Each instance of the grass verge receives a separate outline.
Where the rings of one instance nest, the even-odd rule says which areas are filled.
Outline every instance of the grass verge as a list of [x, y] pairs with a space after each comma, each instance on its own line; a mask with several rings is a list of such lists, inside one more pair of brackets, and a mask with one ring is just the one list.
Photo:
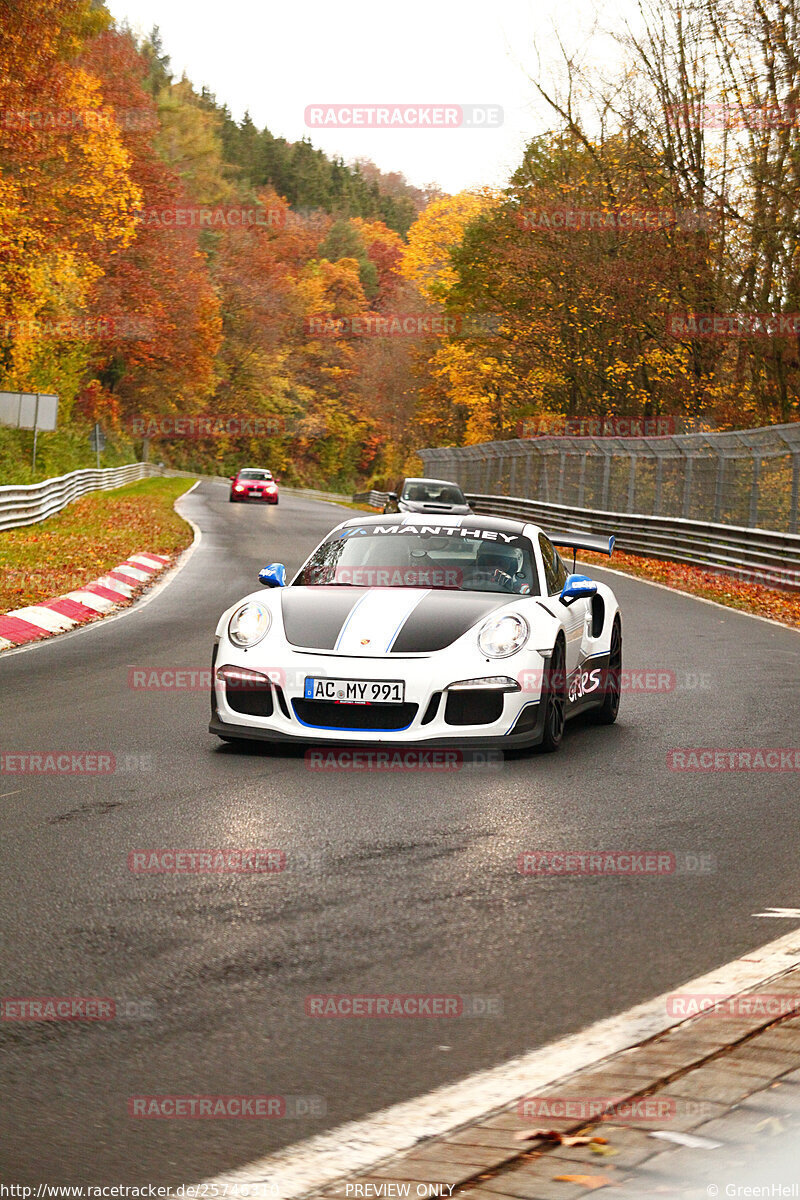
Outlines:
[[605, 566], [641, 578], [650, 580], [749, 613], [773, 619], [793, 628], [800, 628], [800, 593], [781, 590], [754, 583], [746, 582], [690, 565], [642, 557], [615, 551], [612, 558], [587, 552], [579, 554], [581, 560], [599, 567]]
[[74, 502], [61, 512], [41, 523], [0, 533], [0, 613], [53, 598], [91, 581], [139, 551], [173, 556], [186, 548], [194, 538], [191, 528], [173, 509], [174, 501], [192, 486], [191, 479], [151, 478], [110, 491], [91, 493]]

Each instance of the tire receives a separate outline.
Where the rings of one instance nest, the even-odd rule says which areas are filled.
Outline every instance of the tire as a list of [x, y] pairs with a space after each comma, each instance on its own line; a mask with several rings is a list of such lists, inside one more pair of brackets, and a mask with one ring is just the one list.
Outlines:
[[544, 706], [544, 724], [542, 740], [536, 748], [538, 753], [552, 753], [558, 750], [562, 741], [565, 723], [566, 699], [566, 657], [564, 640], [559, 637], [556, 641], [547, 671], [543, 700]]
[[606, 674], [606, 682], [603, 702], [601, 706], [590, 711], [587, 715], [593, 724], [610, 725], [616, 721], [619, 710], [621, 687], [622, 647], [621, 621], [617, 615], [612, 628], [609, 663]]

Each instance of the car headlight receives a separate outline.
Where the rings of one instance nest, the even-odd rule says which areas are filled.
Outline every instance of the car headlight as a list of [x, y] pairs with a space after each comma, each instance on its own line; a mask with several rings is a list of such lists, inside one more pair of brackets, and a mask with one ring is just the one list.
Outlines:
[[271, 615], [269, 611], [264, 605], [253, 602], [248, 602], [239, 607], [234, 613], [229, 621], [228, 634], [234, 645], [244, 648], [250, 648], [262, 640], [269, 630], [271, 625]]
[[478, 636], [478, 644], [481, 651], [490, 658], [505, 658], [515, 653], [523, 646], [529, 635], [529, 626], [524, 618], [516, 614], [505, 614], [485, 623]]

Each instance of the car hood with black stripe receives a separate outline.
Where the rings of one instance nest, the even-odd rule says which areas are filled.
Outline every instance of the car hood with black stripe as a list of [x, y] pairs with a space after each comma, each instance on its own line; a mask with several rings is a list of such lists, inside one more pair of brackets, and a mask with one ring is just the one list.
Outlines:
[[510, 603], [514, 598], [506, 594], [406, 588], [363, 588], [333, 585], [291, 586], [281, 591], [280, 596], [285, 634], [288, 642], [299, 649], [310, 649], [357, 656], [374, 657], [435, 652], [444, 649], [492, 612]]

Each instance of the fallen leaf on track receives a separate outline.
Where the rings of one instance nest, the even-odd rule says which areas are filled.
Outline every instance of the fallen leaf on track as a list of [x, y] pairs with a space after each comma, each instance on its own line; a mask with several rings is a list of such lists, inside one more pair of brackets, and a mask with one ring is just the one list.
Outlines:
[[530, 1130], [518, 1132], [514, 1135], [514, 1140], [531, 1140], [535, 1138], [556, 1142], [566, 1146], [586, 1145], [592, 1143], [606, 1144], [607, 1139], [598, 1136], [584, 1135], [568, 1135], [555, 1130], [548, 1130], [540, 1128], [535, 1128]]
[[577, 1183], [590, 1189], [596, 1189], [609, 1185], [613, 1182], [609, 1177], [602, 1175], [565, 1174], [553, 1177], [556, 1182], [564, 1182]]

